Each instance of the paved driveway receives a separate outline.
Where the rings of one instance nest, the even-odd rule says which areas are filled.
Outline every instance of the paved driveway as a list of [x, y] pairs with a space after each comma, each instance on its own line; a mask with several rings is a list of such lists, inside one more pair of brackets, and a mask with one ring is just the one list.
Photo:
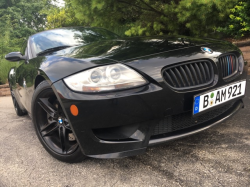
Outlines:
[[78, 164], [68, 164], [60, 162], [50, 156], [44, 149], [37, 138], [30, 119], [28, 116], [20, 117], [16, 116], [10, 97], [0, 97], [0, 186], [63, 186], [67, 187], [76, 186], [188, 186], [192, 187], [197, 186], [250, 186], [250, 89], [248, 84], [248, 94], [245, 100], [245, 109], [241, 111], [229, 120], [215, 127], [195, 135], [159, 146], [149, 148], [144, 155], [122, 159], [102, 160], [94, 159], [90, 159]]

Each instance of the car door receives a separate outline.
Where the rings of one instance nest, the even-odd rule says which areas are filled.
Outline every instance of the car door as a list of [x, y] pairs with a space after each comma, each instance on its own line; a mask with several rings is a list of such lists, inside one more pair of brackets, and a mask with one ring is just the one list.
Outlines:
[[16, 70], [16, 94], [19, 98], [20, 101], [27, 111], [30, 112], [30, 104], [29, 100], [33, 97], [30, 98], [30, 95], [32, 95], [28, 93], [32, 92], [33, 94], [33, 83], [34, 78], [36, 75], [36, 70], [34, 70], [33, 66], [30, 65], [29, 60], [30, 60], [29, 43], [30, 42], [26, 41], [21, 49], [21, 54], [26, 56], [26, 60], [23, 60], [19, 62], [20, 64]]
[[[22, 60], [18, 62], [19, 64], [20, 65], [16, 68], [12, 70], [12, 78], [14, 74], [15, 76], [15, 84], [12, 84], [12, 85], [15, 89], [14, 93], [15, 97], [21, 104], [25, 108], [26, 108], [25, 103], [25, 92], [24, 83], [23, 68], [26, 62], [26, 60]], [[27, 53], [27, 40], [23, 45], [20, 51], [22, 55], [26, 55]]]
[[42, 62], [37, 59], [37, 57], [33, 55], [31, 47], [29, 40], [28, 40], [25, 51], [25, 55], [27, 58], [26, 60], [22, 62], [22, 64], [18, 67], [16, 72], [17, 78], [17, 82], [19, 86], [19, 90], [18, 91], [21, 96], [21, 99], [24, 106], [26, 110], [30, 113], [31, 113], [31, 103], [34, 91], [34, 86], [35, 80], [38, 74], [38, 70], [40, 66], [40, 62]]

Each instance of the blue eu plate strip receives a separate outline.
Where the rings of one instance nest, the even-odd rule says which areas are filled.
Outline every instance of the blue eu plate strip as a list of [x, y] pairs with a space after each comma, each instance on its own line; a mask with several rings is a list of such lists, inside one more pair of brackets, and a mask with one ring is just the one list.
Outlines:
[[194, 103], [194, 107], [193, 111], [194, 109], [193, 114], [195, 114], [199, 113], [199, 108], [200, 100], [200, 96], [196, 96], [198, 97], [195, 97]]

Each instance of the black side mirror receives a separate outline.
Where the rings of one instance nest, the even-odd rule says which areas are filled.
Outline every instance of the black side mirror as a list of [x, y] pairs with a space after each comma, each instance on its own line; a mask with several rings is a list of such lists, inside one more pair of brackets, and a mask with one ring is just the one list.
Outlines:
[[6, 60], [11, 61], [17, 61], [24, 60], [27, 58], [24, 56], [19, 52], [12, 52], [8, 54], [5, 56], [5, 58]]

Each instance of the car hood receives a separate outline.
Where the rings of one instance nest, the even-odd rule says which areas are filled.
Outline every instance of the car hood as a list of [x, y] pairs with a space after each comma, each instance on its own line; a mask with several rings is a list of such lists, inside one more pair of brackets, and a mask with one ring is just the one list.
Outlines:
[[156, 36], [154, 37], [136, 37], [114, 40], [110, 40], [94, 42], [86, 45], [70, 48], [53, 53], [53, 55], [57, 56], [61, 56], [78, 59], [83, 59], [87, 56], [92, 56], [100, 58], [104, 58], [112, 60], [121, 62], [122, 61], [127, 61], [133, 59], [164, 52], [173, 51], [185, 48], [204, 45], [205, 46], [211, 43], [218, 43], [218, 40], [200, 39], [187, 37], [175, 36], [177, 37]]
[[[161, 69], [166, 66], [171, 64], [185, 61], [209, 58], [215, 60], [223, 53], [238, 50], [238, 48], [228, 42], [209, 39], [201, 39], [185, 37], [173, 37], [160, 36], [156, 37], [138, 37], [115, 40], [101, 41], [95, 42], [85, 45], [72, 47], [52, 53], [49, 56], [43, 57], [44, 64], [42, 62], [41, 68], [53, 82], [78, 72], [101, 65], [115, 63], [124, 63], [129, 66], [152, 77], [157, 81], [161, 81]], [[215, 51], [211, 54], [205, 53], [201, 50], [201, 46], [208, 47]]]

